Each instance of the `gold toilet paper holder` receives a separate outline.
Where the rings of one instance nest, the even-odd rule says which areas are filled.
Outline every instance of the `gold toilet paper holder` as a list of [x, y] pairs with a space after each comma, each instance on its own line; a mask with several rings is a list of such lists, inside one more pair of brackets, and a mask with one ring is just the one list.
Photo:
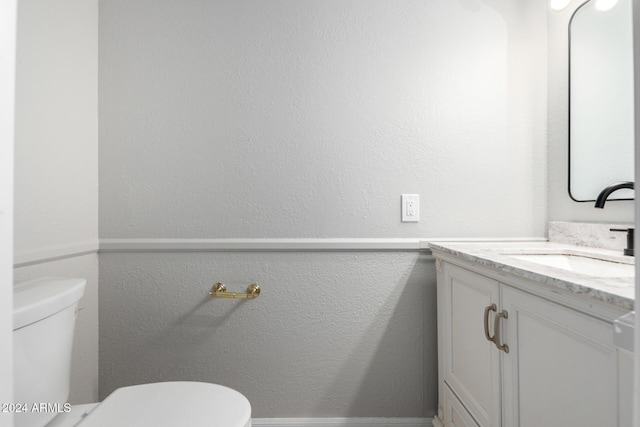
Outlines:
[[226, 285], [218, 282], [213, 285], [209, 294], [212, 297], [220, 298], [241, 299], [252, 299], [257, 298], [260, 294], [261, 289], [258, 285], [254, 283], [248, 286], [245, 292], [227, 292]]

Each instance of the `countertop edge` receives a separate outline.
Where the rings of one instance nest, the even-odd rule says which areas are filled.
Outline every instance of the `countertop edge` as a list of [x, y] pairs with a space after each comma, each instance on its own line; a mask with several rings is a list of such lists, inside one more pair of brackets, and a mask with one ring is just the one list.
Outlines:
[[[443, 242], [432, 242], [429, 246], [434, 257], [439, 258], [438, 254], [445, 254], [469, 263], [477, 265], [504, 275], [536, 282], [553, 289], [560, 289], [572, 294], [614, 306], [618, 309], [625, 310], [634, 310], [634, 299], [611, 291], [618, 285], [628, 286], [628, 280], [617, 278], [588, 278], [584, 275], [581, 280], [576, 273], [559, 272], [556, 268], [531, 265], [524, 261], [519, 262], [512, 260], [507, 256], [492, 252], [506, 245], [499, 243], [483, 243], [490, 248], [485, 249], [486, 253], [482, 253], [482, 250], [471, 247], [477, 243]], [[572, 245], [547, 243], [548, 247], [559, 249], [567, 248]], [[531, 247], [531, 242], [522, 242], [522, 247]], [[585, 283], [589, 281], [593, 283]]]

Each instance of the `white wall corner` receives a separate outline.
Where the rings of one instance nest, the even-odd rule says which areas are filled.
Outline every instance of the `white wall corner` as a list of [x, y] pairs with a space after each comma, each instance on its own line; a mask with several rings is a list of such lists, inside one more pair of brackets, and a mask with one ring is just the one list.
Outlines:
[[[16, 29], [17, 0], [0, 1], [0, 340], [3, 344], [0, 353], [0, 402], [13, 402], [13, 386], [12, 368], [13, 364], [12, 323], [12, 316], [11, 312], [13, 272], [11, 266], [13, 255], [13, 203], [14, 193], [13, 189], [14, 161], [14, 112]], [[13, 425], [13, 414], [1, 413], [0, 418], [0, 426], [9, 427]]]
[[14, 255], [14, 268], [18, 268], [48, 262], [85, 255], [98, 252], [99, 245], [97, 239], [93, 240], [72, 242], [56, 245], [36, 247], [26, 250], [17, 250]]

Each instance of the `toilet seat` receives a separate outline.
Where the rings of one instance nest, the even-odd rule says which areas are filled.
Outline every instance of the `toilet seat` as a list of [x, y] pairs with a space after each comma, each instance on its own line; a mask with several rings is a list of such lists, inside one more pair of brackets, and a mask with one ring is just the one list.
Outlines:
[[223, 426], [228, 427], [251, 427], [251, 407], [249, 401], [240, 393], [230, 388], [214, 384], [197, 382], [164, 382], [124, 387], [116, 390], [79, 422], [78, 427], [148, 426], [159, 427], [173, 427], [178, 426], [201, 427]]

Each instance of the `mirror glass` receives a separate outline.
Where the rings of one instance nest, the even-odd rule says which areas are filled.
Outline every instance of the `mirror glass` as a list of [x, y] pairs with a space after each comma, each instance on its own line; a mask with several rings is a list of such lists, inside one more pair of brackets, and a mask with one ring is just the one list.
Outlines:
[[[631, 0], [590, 0], [580, 6], [572, 16], [569, 27], [569, 195], [576, 201], [594, 201], [599, 193], [610, 184], [621, 181], [634, 181], [633, 62]], [[634, 197], [633, 190], [617, 190], [609, 200], [629, 199]]]

